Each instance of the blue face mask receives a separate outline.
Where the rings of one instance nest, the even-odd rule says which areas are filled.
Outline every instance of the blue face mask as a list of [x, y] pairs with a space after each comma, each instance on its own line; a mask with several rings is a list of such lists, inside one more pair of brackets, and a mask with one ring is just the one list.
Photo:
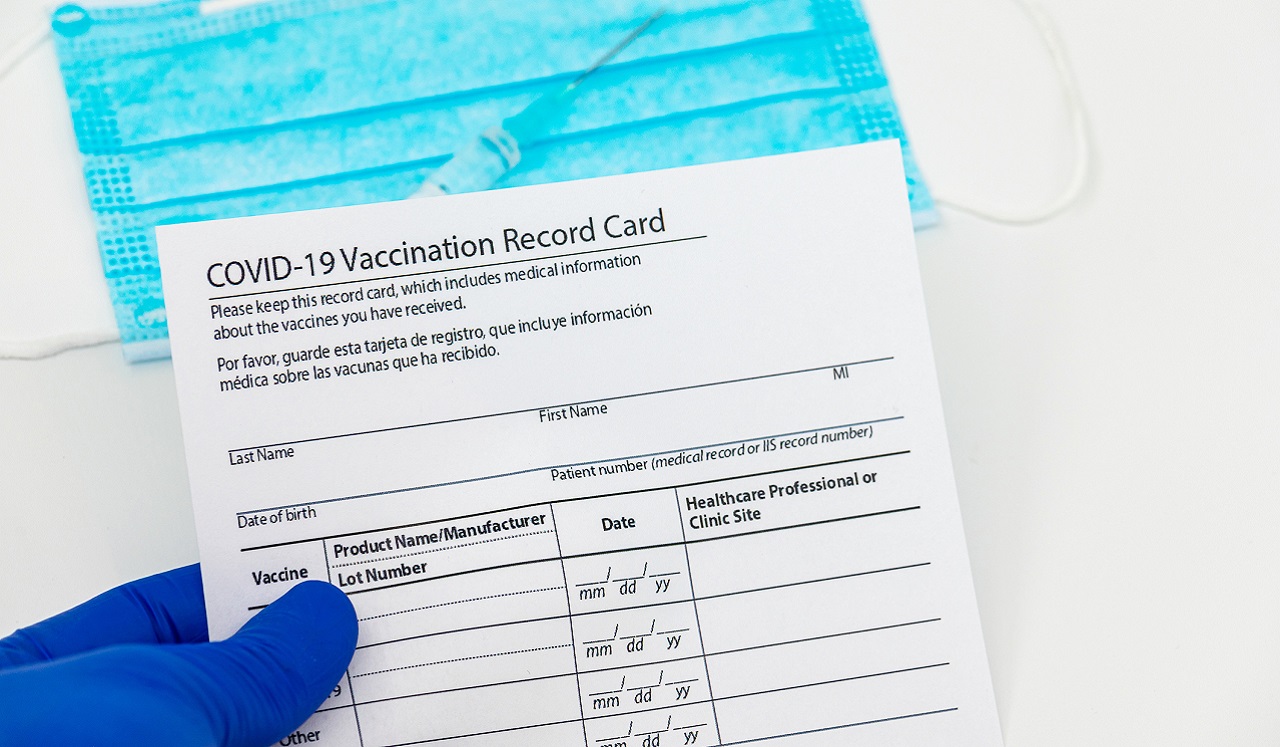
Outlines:
[[[197, 0], [175, 0], [153, 6], [87, 10], [68, 5], [53, 15], [58, 52], [97, 225], [102, 259], [127, 358], [137, 360], [167, 356], [167, 332], [153, 229], [154, 225], [401, 199], [416, 193], [438, 168], [488, 129], [567, 83], [647, 18], [654, 7], [642, 0], [597, 0], [575, 3], [571, 14], [557, 0], [476, 0], [460, 4], [413, 0], [280, 0], [202, 16]], [[519, 162], [481, 186], [505, 187], [663, 168], [897, 138], [902, 141], [911, 203], [918, 225], [934, 221], [933, 204], [910, 151], [869, 29], [858, 0], [772, 0], [764, 2], [666, 0], [666, 12], [605, 67], [588, 76], [566, 110], [519, 147]]]

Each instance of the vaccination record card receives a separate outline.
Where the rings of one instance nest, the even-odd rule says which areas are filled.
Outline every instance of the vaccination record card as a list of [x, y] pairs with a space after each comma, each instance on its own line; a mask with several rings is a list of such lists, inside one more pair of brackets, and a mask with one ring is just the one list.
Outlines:
[[320, 709], [288, 740], [325, 747], [580, 745], [584, 747], [706, 747], [747, 744], [997, 747], [1001, 742], [939, 401], [899, 146], [882, 143], [448, 197], [159, 227], [158, 234], [178, 390], [212, 638], [226, 637], [292, 585], [306, 579], [328, 580], [350, 596], [360, 619], [359, 644], [348, 671]]

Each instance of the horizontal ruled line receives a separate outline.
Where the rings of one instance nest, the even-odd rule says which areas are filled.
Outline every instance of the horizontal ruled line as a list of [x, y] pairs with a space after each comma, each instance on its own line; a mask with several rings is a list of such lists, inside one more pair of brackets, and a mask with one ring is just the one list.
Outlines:
[[956, 707], [914, 713], [839, 725], [792, 732], [731, 742], [722, 742], [720, 747], [731, 747], [735, 745], [747, 744], [789, 737], [820, 733], [825, 732], [861, 726], [902, 720], [957, 711]]
[[858, 675], [809, 683], [804, 683], [733, 695], [722, 695], [716, 696], [715, 701], [731, 700], [815, 687], [837, 684], [882, 676], [927, 670], [947, 666], [950, 662], [937, 663], [868, 674]]
[[853, 635], [894, 629], [938, 622], [942, 619], [936, 617], [922, 620], [887, 625], [844, 632], [822, 635], [765, 644], [761, 644], [703, 654], [707, 657], [721, 656], [749, 651], [760, 650], [781, 646], [812, 642], [820, 640], [828, 640]]
[[[404, 581], [371, 588], [355, 589], [345, 592], [349, 595], [367, 593], [402, 587], [426, 582], [469, 575], [477, 573], [525, 566], [534, 564], [599, 556], [618, 553], [640, 551], [728, 540], [849, 521], [891, 515], [920, 510], [921, 506], [917, 505], [843, 517], [839, 517], [714, 537], [706, 537], [613, 550], [552, 556], [454, 572]], [[266, 605], [260, 605], [249, 609], [258, 609]]]
[[[543, 722], [491, 730], [439, 737], [394, 744], [388, 747], [400, 747], [469, 738], [577, 723], [621, 716], [635, 715], [670, 709], [717, 702], [730, 699], [772, 693], [777, 689], [726, 697], [717, 697], [681, 703], [613, 713]], [[888, 717], [744, 740], [722, 743], [726, 747], [806, 734], [823, 732], [957, 711], [955, 707]], [[803, 687], [818, 686], [852, 680], [872, 678], [946, 666], [947, 662], [922, 666], [861, 675], [840, 680], [802, 685], [783, 689], [798, 689]], [[362, 705], [417, 696], [396, 696], [398, 697], [358, 703]]]
[[498, 593], [450, 601], [372, 615], [358, 619], [361, 622], [378, 619], [443, 607], [507, 597], [518, 596], [528, 594], [564, 590], [563, 586], [546, 587]]
[[571, 648], [573, 644], [566, 643], [507, 651], [495, 652], [413, 664], [361, 673], [351, 675], [352, 678], [356, 678], [406, 670], [459, 662], [538, 652], [566, 648]]
[[[713, 657], [780, 647], [791, 645], [904, 628], [940, 622], [942, 618], [937, 617], [925, 619], [877, 626], [798, 639], [791, 639], [760, 644], [715, 652], [701, 653], [645, 662], [642, 666], [656, 666], [695, 660], [706, 657]], [[536, 677], [486, 683], [419, 693], [401, 695], [358, 702], [356, 705], [378, 703], [384, 701], [451, 693], [460, 690], [472, 690], [567, 676], [581, 676], [633, 669], [638, 665], [634, 663]]]
[[[711, 444], [706, 444], [655, 452], [571, 463], [548, 465], [436, 483], [290, 504], [239, 512], [237, 516], [259, 514], [291, 508], [317, 506], [346, 501], [461, 485], [558, 469], [580, 467], [661, 456], [688, 451], [695, 451], [741, 444], [756, 440], [784, 438], [803, 434], [818, 433], [866, 425], [902, 420], [903, 415], [885, 418], [807, 429], [784, 433], [750, 437]], [[734, 478], [721, 478], [703, 482], [716, 482]], [[298, 541], [275, 543], [275, 545], [294, 544]], [[652, 489], [627, 491], [628, 492], [648, 492]], [[351, 532], [346, 534], [362, 534], [367, 532]], [[557, 500], [550, 503], [565, 502]]]
[[[468, 519], [500, 513], [513, 513], [551, 504], [557, 505], [600, 498], [617, 497], [642, 493], [663, 491], [793, 472], [828, 467], [909, 454], [910, 449], [762, 471], [667, 485], [530, 503], [497, 510], [477, 512], [440, 519], [263, 544], [241, 548], [240, 553], [377, 533], [396, 531], [435, 524], [455, 523]], [[312, 505], [351, 498], [366, 497], [457, 484], [456, 482], [436, 485], [407, 488], [315, 502], [295, 504], [295, 506]], [[898, 416], [889, 418], [801, 431], [773, 436], [754, 437], [750, 439], [777, 437], [904, 419]], [[696, 448], [712, 448], [740, 441], [674, 450], [666, 453], [675, 453]], [[242, 512], [238, 515], [257, 513], [271, 509], [260, 509], [255, 511]], [[648, 454], [630, 458], [658, 455]]]
[[[641, 551], [749, 537], [780, 531], [806, 528], [847, 521], [898, 514], [922, 509], [917, 505], [843, 517], [838, 517], [797, 524], [712, 537], [698, 538], [682, 541], [663, 543], [613, 550], [545, 557], [464, 570], [435, 576], [419, 578], [382, 586], [344, 591], [348, 596], [397, 588], [415, 584], [525, 566], [635, 551]], [[264, 609], [267, 604], [247, 606], [250, 611]]]
[[[528, 683], [577, 676], [573, 671], [568, 672], [536, 676], [493, 683], [484, 683], [441, 690], [407, 694], [360, 701], [355, 703], [354, 707], [426, 696], [466, 691], [498, 686]], [[352, 708], [353, 704], [344, 704], [317, 709], [316, 713]]]
[[[598, 615], [713, 600], [768, 591], [833, 581], [929, 566], [929, 561], [918, 563], [850, 573], [754, 588], [744, 589], [703, 596], [595, 610], [513, 620], [419, 634], [360, 645], [357, 649], [371, 648], [415, 640], [453, 634], [574, 618], [580, 618]], [[360, 620], [375, 619], [404, 613], [397, 612], [389, 612]], [[433, 605], [425, 608], [413, 608], [404, 612], [413, 612], [445, 605]], [[584, 641], [585, 644], [616, 640], [611, 638], [598, 641]], [[668, 631], [659, 634], [686, 632], [687, 629]], [[488, 599], [509, 594], [500, 594], [476, 599]], [[550, 587], [544, 590], [559, 589], [564, 587]], [[510, 595], [530, 592], [517, 592]], [[639, 636], [624, 636], [630, 638]]]
[[[463, 423], [577, 406], [623, 401], [631, 399], [758, 381], [830, 370], [838, 368], [865, 365], [893, 360], [892, 356], [833, 364], [779, 372], [624, 394], [579, 401], [558, 403], [483, 414], [466, 416], [359, 431], [355, 431], [228, 449], [227, 454], [233, 454], [239, 452], [319, 442], [344, 438]], [[254, 511], [238, 512], [238, 515], [273, 510], [281, 507], [275, 506]], [[601, 461], [620, 461], [629, 457], [619, 457]]]

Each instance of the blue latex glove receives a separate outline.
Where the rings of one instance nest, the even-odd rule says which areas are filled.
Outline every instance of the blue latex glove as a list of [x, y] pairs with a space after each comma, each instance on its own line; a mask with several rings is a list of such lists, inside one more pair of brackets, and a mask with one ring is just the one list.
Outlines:
[[190, 566], [120, 586], [64, 613], [21, 630], [0, 641], [0, 746], [94, 745], [98, 747], [165, 745], [176, 747], [264, 747], [287, 736], [325, 700], [350, 662], [358, 634], [355, 612], [344, 594], [328, 583], [309, 581], [298, 585], [251, 620], [229, 640], [209, 644], [199, 567]]

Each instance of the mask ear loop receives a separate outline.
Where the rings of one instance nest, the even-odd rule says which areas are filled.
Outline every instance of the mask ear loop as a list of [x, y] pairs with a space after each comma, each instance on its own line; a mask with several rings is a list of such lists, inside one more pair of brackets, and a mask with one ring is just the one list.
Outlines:
[[[114, 342], [120, 339], [118, 330], [112, 328], [72, 332], [36, 338], [10, 340], [0, 339], [0, 359], [26, 359], [30, 360], [46, 358], [68, 350], [99, 345]], [[0, 56], [0, 81], [2, 81], [37, 49], [45, 41], [51, 37], [51, 27], [46, 21], [24, 35], [16, 44]]]
[[1063, 213], [1075, 203], [1083, 193], [1093, 167], [1094, 156], [1087, 121], [1085, 107], [1061, 37], [1048, 13], [1033, 0], [1012, 0], [1034, 25], [1052, 60], [1070, 116], [1073, 135], [1074, 164], [1071, 178], [1057, 198], [1042, 208], [1025, 212], [971, 205], [943, 196], [935, 197], [936, 203], [987, 221], [1010, 226], [1029, 226], [1047, 221]]
[[52, 29], [47, 21], [39, 25], [23, 36], [8, 50], [0, 56], [0, 80], [4, 79], [15, 68], [39, 47], [41, 43], [51, 37]]

